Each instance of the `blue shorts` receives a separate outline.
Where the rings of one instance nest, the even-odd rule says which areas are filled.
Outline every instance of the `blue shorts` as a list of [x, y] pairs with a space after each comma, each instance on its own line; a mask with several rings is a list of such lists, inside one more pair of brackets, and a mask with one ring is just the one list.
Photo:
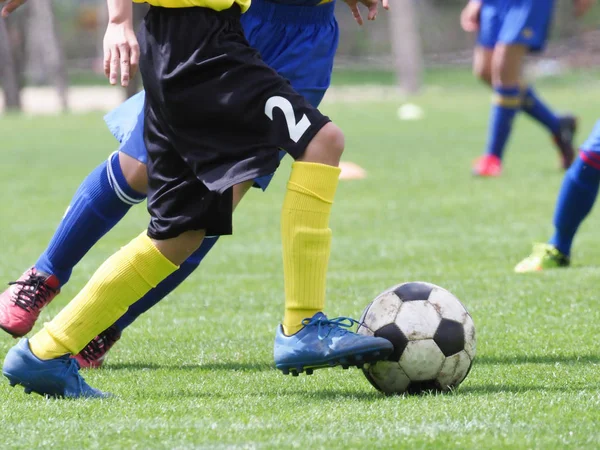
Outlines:
[[554, 0], [483, 0], [480, 19], [480, 29], [478, 37], [478, 44], [483, 47], [493, 49], [497, 43], [523, 45], [533, 52], [541, 51], [545, 46], [554, 9]]
[[[281, 75], [289, 80], [293, 88], [302, 95], [314, 106], [318, 106], [330, 84], [333, 62], [338, 43], [339, 33], [338, 26], [334, 16], [335, 2], [328, 3], [321, 6], [293, 6], [268, 2], [264, 0], [253, 0], [250, 10], [242, 16], [242, 24], [250, 45], [259, 50], [264, 61]], [[145, 95], [143, 91], [130, 98], [105, 116], [105, 121], [111, 132], [121, 144], [118, 150], [146, 164], [147, 154], [143, 138], [144, 118], [143, 114]], [[256, 185], [265, 190], [272, 178], [273, 174], [255, 179]], [[280, 151], [280, 159], [286, 152]]]

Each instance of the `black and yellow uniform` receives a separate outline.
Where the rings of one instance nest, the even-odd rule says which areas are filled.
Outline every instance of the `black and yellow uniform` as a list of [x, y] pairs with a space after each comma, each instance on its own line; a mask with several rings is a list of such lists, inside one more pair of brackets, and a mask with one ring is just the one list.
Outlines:
[[[230, 234], [232, 209], [231, 188], [235, 184], [274, 172], [279, 163], [278, 149], [282, 148], [296, 159], [302, 155], [309, 142], [329, 120], [291, 88], [289, 83], [263, 62], [258, 52], [249, 46], [240, 23], [242, 2], [222, 11], [202, 7], [182, 8], [151, 7], [141, 28], [140, 37], [141, 59], [140, 67], [146, 91], [145, 120], [145, 140], [149, 157], [148, 169], [149, 177], [148, 207], [151, 217], [148, 233], [154, 240], [172, 238], [188, 230], [205, 229], [208, 235]], [[217, 9], [230, 0], [204, 0], [205, 4]], [[153, 0], [156, 4], [182, 5], [182, 2]]]
[[234, 4], [238, 4], [242, 12], [244, 12], [249, 8], [251, 1], [249, 0], [132, 0], [136, 3], [147, 3], [153, 6], [168, 8], [177, 8], [200, 7], [208, 8], [217, 11], [225, 10], [231, 8]]

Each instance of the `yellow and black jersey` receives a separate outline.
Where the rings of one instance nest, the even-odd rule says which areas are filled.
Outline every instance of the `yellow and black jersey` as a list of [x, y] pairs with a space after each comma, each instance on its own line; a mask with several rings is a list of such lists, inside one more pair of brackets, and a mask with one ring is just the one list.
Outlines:
[[177, 8], [200, 7], [209, 8], [218, 11], [222, 11], [231, 8], [234, 4], [238, 4], [242, 12], [245, 12], [250, 6], [251, 0], [132, 0], [136, 3], [147, 3], [153, 6], [168, 8]]

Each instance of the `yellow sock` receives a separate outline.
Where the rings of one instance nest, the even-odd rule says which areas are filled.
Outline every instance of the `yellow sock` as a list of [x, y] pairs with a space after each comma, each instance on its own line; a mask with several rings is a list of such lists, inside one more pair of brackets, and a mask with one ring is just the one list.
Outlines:
[[30, 339], [30, 348], [39, 359], [52, 359], [68, 353], [77, 354], [95, 337], [110, 326], [125, 313], [128, 307], [143, 296], [178, 268], [161, 254], [144, 232], [104, 262], [81, 291], [52, 321], [45, 324], [44, 328]]
[[331, 207], [339, 179], [340, 169], [336, 167], [314, 163], [294, 162], [283, 204], [281, 226], [284, 272], [285, 298], [285, 313], [283, 323], [284, 333], [288, 335], [296, 333], [302, 328], [302, 319], [312, 317], [316, 312], [322, 311], [325, 303], [326, 277], [331, 245], [331, 231], [328, 226]]

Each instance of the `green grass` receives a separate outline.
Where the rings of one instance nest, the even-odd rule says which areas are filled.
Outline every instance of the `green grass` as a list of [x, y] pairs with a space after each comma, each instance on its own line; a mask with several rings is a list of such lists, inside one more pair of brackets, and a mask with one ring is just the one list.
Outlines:
[[[528, 276], [513, 274], [512, 266], [528, 253], [531, 241], [548, 239], [555, 197], [562, 178], [549, 137], [526, 117], [519, 117], [507, 156], [504, 177], [493, 180], [474, 179], [469, 175], [470, 163], [481, 151], [485, 141], [489, 93], [475, 82], [458, 87], [442, 83], [413, 100], [425, 109], [425, 119], [413, 123], [396, 120], [396, 102], [328, 104], [323, 108], [347, 133], [346, 159], [362, 165], [368, 173], [366, 180], [341, 182], [332, 218], [334, 238], [329, 277], [327, 312], [358, 316], [365, 305], [382, 290], [401, 281], [426, 280], [445, 286], [462, 299], [474, 317], [478, 333], [478, 356], [472, 371], [459, 390], [449, 395], [385, 398], [373, 390], [358, 370], [325, 369], [310, 377], [283, 377], [272, 368], [273, 332], [282, 314], [282, 280], [278, 225], [280, 208], [289, 166], [285, 163], [267, 193], [251, 192], [235, 214], [235, 236], [222, 239], [198, 272], [167, 300], [128, 328], [103, 370], [85, 374], [89, 383], [118, 395], [107, 401], [48, 401], [0, 383], [0, 448], [435, 448], [596, 448], [600, 439], [600, 351], [597, 326], [600, 322], [598, 213], [590, 215], [576, 240], [573, 268]], [[3, 194], [0, 243], [0, 279], [10, 281], [32, 264], [45, 246], [81, 179], [116, 147], [98, 115], [35, 118], [7, 116], [0, 119], [0, 184]], [[83, 259], [62, 294], [43, 312], [38, 328], [72, 298], [102, 261], [146, 226], [148, 216], [142, 206], [136, 208]], [[558, 83], [545, 86], [543, 93], [559, 110], [576, 110], [581, 116], [581, 141], [597, 119], [600, 91], [594, 83]], [[3, 355], [16, 341], [3, 336], [0, 351]]]

